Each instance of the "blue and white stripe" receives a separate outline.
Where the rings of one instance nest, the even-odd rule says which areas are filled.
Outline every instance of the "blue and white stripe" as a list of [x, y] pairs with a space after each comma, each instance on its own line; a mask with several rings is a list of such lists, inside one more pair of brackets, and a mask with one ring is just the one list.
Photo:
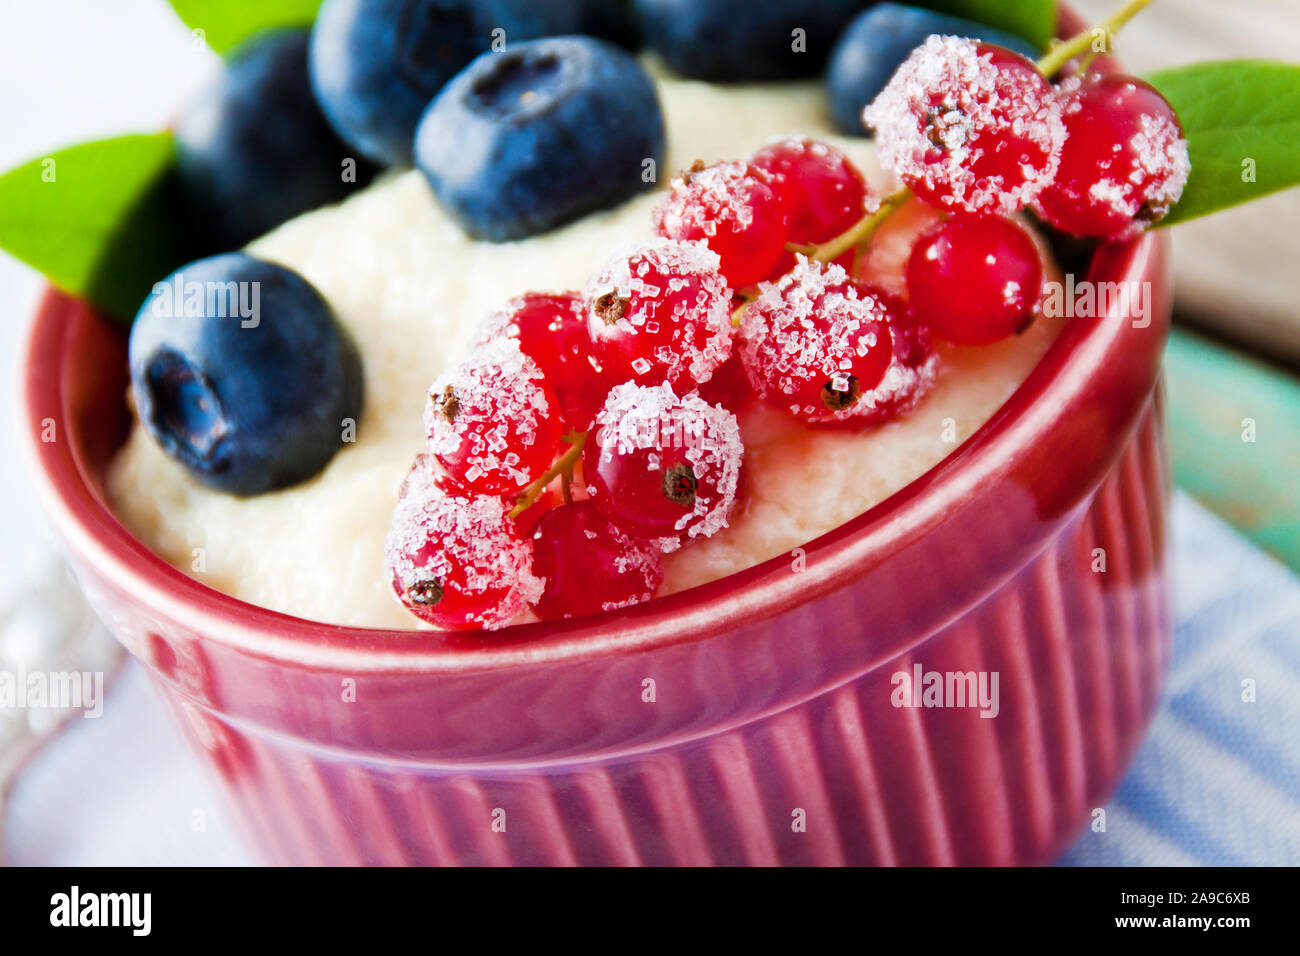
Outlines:
[[[1087, 832], [1061, 860], [1064, 865], [1300, 865], [1300, 580], [1185, 495], [1177, 495], [1173, 510], [1176, 631], [1173, 662], [1162, 703], [1150, 734], [1106, 810], [1106, 832]], [[1246, 680], [1254, 681], [1255, 702], [1243, 701]]]

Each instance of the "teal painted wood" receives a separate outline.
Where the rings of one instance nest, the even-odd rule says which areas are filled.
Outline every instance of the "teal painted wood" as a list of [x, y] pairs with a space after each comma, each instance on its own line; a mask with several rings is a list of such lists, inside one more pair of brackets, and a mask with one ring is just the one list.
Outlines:
[[1188, 332], [1176, 329], [1171, 337], [1165, 359], [1171, 447], [1176, 482], [1251, 539], [1300, 573], [1300, 379]]

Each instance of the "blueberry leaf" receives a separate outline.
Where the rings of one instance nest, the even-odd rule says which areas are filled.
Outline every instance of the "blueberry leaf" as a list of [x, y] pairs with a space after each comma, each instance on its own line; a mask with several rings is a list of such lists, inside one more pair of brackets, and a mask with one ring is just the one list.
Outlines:
[[1262, 197], [1266, 194], [1300, 184], [1300, 65], [1264, 60], [1239, 60], [1196, 64], [1154, 72], [1145, 78], [1159, 89], [1177, 111], [1189, 144], [1192, 170], [1182, 198], [1160, 225], [1169, 225]]
[[289, 26], [308, 26], [313, 22], [320, 6], [321, 0], [217, 0], [170, 0], [171, 6], [191, 30], [202, 30], [205, 43], [214, 51], [224, 54], [261, 30]]
[[1057, 0], [908, 0], [919, 5], [1001, 29], [1025, 38], [1045, 51], [1056, 34], [1057, 22]]
[[43, 273], [55, 286], [121, 318], [131, 318], [155, 282], [186, 260], [189, 250], [175, 212], [179, 205], [172, 176], [173, 145], [169, 133], [131, 135], [81, 144], [36, 158], [0, 176], [0, 247]]

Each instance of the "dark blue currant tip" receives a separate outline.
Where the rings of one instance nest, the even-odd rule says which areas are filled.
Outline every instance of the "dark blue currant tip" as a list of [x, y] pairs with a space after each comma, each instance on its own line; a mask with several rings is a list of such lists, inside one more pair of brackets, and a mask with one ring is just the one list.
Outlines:
[[849, 135], [868, 136], [861, 114], [887, 84], [900, 64], [932, 34], [966, 37], [1007, 47], [1034, 60], [1041, 54], [1032, 44], [1020, 37], [986, 25], [920, 8], [894, 3], [882, 3], [860, 15], [850, 23], [833, 50], [827, 69], [826, 79], [832, 116], [838, 130]]
[[164, 451], [205, 485], [243, 497], [298, 484], [320, 472], [356, 428], [363, 403], [363, 374], [357, 349], [323, 297], [308, 281], [290, 269], [238, 252], [192, 262], [157, 284], [140, 309], [130, 335], [129, 360], [132, 390], [139, 420]]
[[654, 185], [665, 144], [664, 122], [653, 80], [637, 59], [614, 44], [588, 37], [557, 37], [509, 46], [504, 52], [483, 54], [449, 84], [428, 107], [416, 134], [416, 160], [443, 208], [472, 237], [501, 243], [538, 234], [594, 211], [609, 208]]

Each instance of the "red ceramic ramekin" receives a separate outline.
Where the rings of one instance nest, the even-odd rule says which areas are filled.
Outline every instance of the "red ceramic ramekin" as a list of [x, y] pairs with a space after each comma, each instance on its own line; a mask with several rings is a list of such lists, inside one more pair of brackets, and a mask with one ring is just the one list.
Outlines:
[[[994, 418], [942, 463], [885, 502], [808, 545], [802, 563], [781, 557], [721, 581], [620, 612], [564, 625], [532, 625], [482, 637], [333, 627], [267, 611], [212, 590], [162, 561], [123, 527], [105, 502], [103, 473], [127, 433], [125, 333], [84, 306], [52, 291], [39, 308], [28, 345], [22, 434], [39, 490], [90, 600], [126, 647], [150, 668], [185, 735], [219, 776], [251, 846], [272, 863], [603, 864], [1000, 864], [1049, 862], [1070, 843], [1117, 783], [1155, 709], [1172, 642], [1166, 575], [1166, 504], [1171, 487], [1157, 374], [1172, 308], [1167, 239], [1160, 233], [1097, 253], [1089, 280], [1150, 284], [1150, 309], [1142, 323], [1121, 312], [1072, 320], [1033, 373]], [[906, 707], [896, 675], [922, 673], [999, 675], [996, 717], [972, 707]]]
[[[128, 428], [124, 332], [84, 306], [51, 291], [32, 328], [26, 372], [24, 440], [40, 490], [89, 598], [115, 634], [152, 672], [190, 741], [220, 775], [251, 845], [275, 863], [653, 864], [1040, 863], [1053, 860], [1107, 797], [1152, 717], [1171, 644], [1165, 569], [1168, 472], [1157, 378], [1171, 308], [1166, 239], [1155, 235], [1098, 254], [1093, 280], [1150, 283], [1152, 308], [1145, 328], [1123, 314], [1072, 320], [1031, 376], [986, 426], [934, 469], [877, 507], [807, 546], [803, 571], [782, 557], [721, 581], [624, 611], [565, 625], [530, 625], [482, 638], [327, 626], [267, 611], [215, 591], [164, 563], [122, 526], [105, 502], [102, 475]], [[998, 714], [984, 718], [976, 708], [899, 707], [895, 674], [997, 672]]]

